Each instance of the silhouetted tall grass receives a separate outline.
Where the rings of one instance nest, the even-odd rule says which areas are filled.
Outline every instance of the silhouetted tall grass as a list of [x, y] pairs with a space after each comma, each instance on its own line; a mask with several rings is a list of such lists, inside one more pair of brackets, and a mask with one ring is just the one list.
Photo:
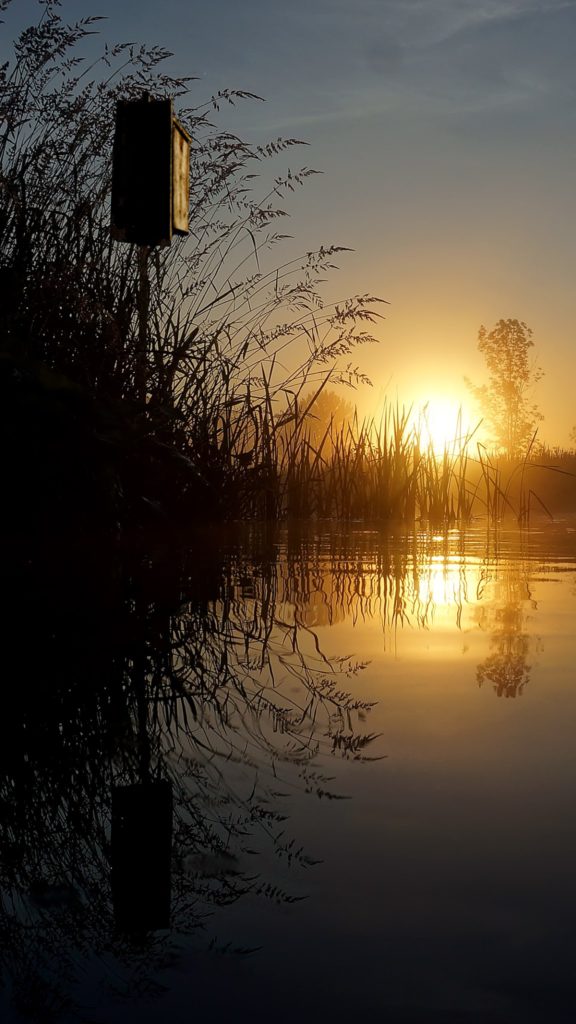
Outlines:
[[[166, 50], [120, 43], [87, 62], [83, 48], [99, 19], [88, 17], [67, 25], [56, 3], [39, 4], [39, 21], [16, 38], [13, 57], [0, 74], [0, 114], [4, 125], [0, 138], [0, 352], [4, 356], [3, 399], [15, 411], [11, 421], [39, 420], [48, 436], [64, 415], [63, 435], [74, 435], [80, 416], [86, 449], [74, 448], [68, 475], [94, 456], [109, 467], [119, 522], [162, 514], [187, 519], [202, 511], [210, 516], [276, 513], [279, 499], [273, 471], [274, 424], [278, 409], [305, 383], [316, 386], [330, 369], [333, 379], [351, 383], [364, 378], [348, 357], [355, 345], [374, 340], [366, 326], [375, 319], [374, 299], [366, 294], [338, 303], [324, 302], [319, 288], [343, 247], [323, 246], [298, 258], [275, 259], [271, 253], [289, 237], [277, 228], [286, 215], [281, 202], [316, 173], [310, 167], [281, 171], [282, 160], [303, 143], [291, 137], [253, 145], [212, 123], [222, 105], [259, 98], [242, 91], [225, 91], [191, 106], [192, 79], [172, 77], [165, 69]], [[190, 236], [148, 253], [150, 299], [144, 374], [141, 367], [138, 315], [139, 274], [136, 247], [115, 243], [110, 236], [111, 158], [116, 100], [140, 96], [143, 90], [156, 97], [174, 96], [179, 118], [192, 136]], [[6, 481], [17, 522], [23, 509], [45, 496], [27, 492], [25, 461], [34, 455], [34, 439], [26, 429], [11, 432], [13, 478]], [[58, 462], [58, 454], [45, 451], [46, 460]], [[289, 350], [289, 369], [280, 369]], [[142, 402], [142, 375], [147, 399]]]
[[[203, 104], [188, 106], [192, 81], [167, 74], [163, 49], [119, 44], [85, 66], [77, 57], [97, 18], [66, 25], [56, 4], [41, 4], [39, 23], [16, 39], [14, 58], [0, 75], [0, 112], [5, 126], [0, 139], [0, 413], [5, 459], [5, 513], [10, 531], [38, 525], [37, 507], [43, 507], [42, 523], [66, 533], [100, 522], [106, 529], [195, 519], [313, 517], [466, 523], [481, 514], [496, 522], [509, 511], [524, 521], [538, 502], [530, 461], [518, 470], [491, 456], [470, 437], [448, 447], [440, 457], [422, 446], [405, 409], [388, 407], [379, 423], [354, 420], [346, 426], [327, 425], [323, 436], [310, 429], [310, 407], [328, 382], [352, 385], [366, 379], [348, 357], [356, 345], [371, 341], [376, 298], [364, 294], [332, 305], [323, 301], [320, 286], [342, 247], [322, 246], [298, 259], [267, 263], [267, 255], [288, 237], [276, 229], [285, 214], [279, 203], [315, 173], [308, 167], [278, 174], [277, 163], [301, 144], [292, 137], [254, 146], [211, 123], [221, 105], [253, 97], [244, 92], [220, 92]], [[138, 375], [138, 266], [134, 247], [113, 242], [109, 230], [110, 161], [116, 100], [140, 95], [143, 88], [155, 96], [176, 96], [179, 117], [192, 136], [190, 237], [149, 253], [150, 312], [146, 342], [146, 398], [143, 403]], [[259, 172], [270, 164], [272, 180], [259, 194]]]
[[[561, 476], [569, 502], [576, 500], [574, 458], [566, 454], [557, 466], [541, 452], [533, 455], [534, 442], [524, 459], [516, 460], [491, 454], [475, 437], [475, 429], [446, 445], [441, 453], [422, 445], [420, 433], [410, 422], [410, 410], [400, 406], [387, 405], [379, 421], [370, 420], [360, 421], [357, 415], [346, 426], [335, 428], [329, 423], [319, 442], [313, 445], [305, 416], [294, 412], [280, 421], [280, 436], [274, 443], [277, 500], [281, 514], [305, 518], [311, 516], [349, 520], [357, 519], [411, 523], [418, 521], [434, 524], [466, 524], [482, 518], [494, 524], [510, 516], [525, 525], [535, 511], [550, 514], [548, 494], [558, 494], [558, 487], [551, 489], [551, 475]], [[286, 435], [284, 423], [291, 422], [292, 432]]]

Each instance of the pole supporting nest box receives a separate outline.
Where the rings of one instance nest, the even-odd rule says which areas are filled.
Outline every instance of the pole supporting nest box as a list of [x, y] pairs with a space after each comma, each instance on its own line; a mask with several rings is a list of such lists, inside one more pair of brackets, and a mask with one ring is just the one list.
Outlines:
[[190, 136], [174, 116], [172, 99], [152, 99], [146, 93], [141, 99], [117, 102], [113, 160], [112, 191], [112, 236], [117, 240], [145, 246], [170, 245], [173, 234], [186, 235], [189, 231], [189, 198]]

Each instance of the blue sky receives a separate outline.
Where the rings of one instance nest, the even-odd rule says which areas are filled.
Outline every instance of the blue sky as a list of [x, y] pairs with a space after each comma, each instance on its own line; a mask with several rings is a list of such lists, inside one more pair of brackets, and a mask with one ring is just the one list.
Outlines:
[[[576, 419], [570, 384], [576, 369], [574, 350], [576, 238], [576, 59], [576, 0], [340, 0], [213, 0], [209, 3], [91, 0], [64, 0], [62, 11], [70, 19], [94, 12], [108, 16], [101, 33], [110, 41], [125, 39], [162, 44], [174, 52], [174, 71], [201, 76], [194, 88], [199, 100], [225, 86], [250, 90], [267, 99], [222, 113], [225, 122], [251, 140], [292, 134], [311, 143], [299, 159], [325, 172], [293, 199], [291, 230], [303, 251], [331, 241], [355, 248], [328, 289], [329, 298], [357, 291], [376, 293], [391, 302], [379, 332], [382, 345], [358, 353], [358, 361], [374, 380], [373, 397], [386, 393], [410, 402], [439, 394], [464, 396], [463, 374], [481, 379], [483, 368], [475, 347], [478, 327], [509, 316], [525, 320], [533, 329], [538, 360], [547, 374], [536, 395], [546, 416], [541, 432], [544, 440], [565, 442]], [[15, 0], [11, 17], [23, 18], [34, 6], [26, 0]]]

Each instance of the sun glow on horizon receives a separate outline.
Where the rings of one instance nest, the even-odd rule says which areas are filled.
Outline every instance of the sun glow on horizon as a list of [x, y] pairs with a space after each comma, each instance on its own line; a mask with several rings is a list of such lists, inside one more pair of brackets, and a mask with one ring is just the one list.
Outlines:
[[470, 440], [479, 438], [478, 434], [479, 420], [472, 417], [462, 402], [442, 396], [436, 396], [414, 406], [409, 419], [409, 425], [423, 450], [430, 450], [437, 454], [442, 454], [445, 450], [456, 453], [463, 449]]
[[460, 395], [439, 390], [427, 395], [421, 391], [410, 397], [408, 401], [392, 400], [387, 394], [381, 398], [376, 408], [376, 413], [366, 413], [366, 422], [371, 422], [378, 432], [385, 423], [389, 437], [402, 436], [402, 443], [417, 444], [422, 453], [430, 452], [440, 457], [445, 451], [454, 456], [466, 448], [470, 453], [476, 452], [477, 442], [486, 443], [485, 428], [481, 417], [477, 410]]

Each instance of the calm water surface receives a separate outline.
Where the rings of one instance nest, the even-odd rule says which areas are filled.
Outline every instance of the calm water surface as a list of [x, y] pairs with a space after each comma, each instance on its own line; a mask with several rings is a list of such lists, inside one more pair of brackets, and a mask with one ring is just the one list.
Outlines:
[[[106, 959], [106, 909], [101, 910], [98, 953], [78, 943], [74, 997], [85, 1009], [58, 1008], [60, 1019], [120, 1022], [130, 1008], [142, 1022], [183, 1021], [209, 1014], [211, 1019], [348, 1020], [369, 1012], [395, 1022], [574, 1021], [576, 1017], [576, 813], [576, 518], [522, 532], [388, 536], [361, 528], [247, 537], [227, 547], [217, 587], [173, 616], [170, 630], [193, 634], [192, 648], [172, 643], [179, 670], [187, 671], [186, 658], [205, 659], [203, 682], [222, 671], [222, 658], [251, 697], [248, 708], [237, 700], [204, 715], [196, 707], [176, 731], [164, 704], [148, 718], [153, 748], [179, 784], [184, 784], [218, 828], [258, 791], [259, 808], [225, 852], [203, 849], [200, 833], [176, 828], [173, 841], [173, 897], [203, 913], [205, 892], [219, 890], [218, 906], [192, 940], [176, 913], [176, 951], [162, 961], [167, 932], [156, 933], [160, 953], [150, 985], [130, 991], [122, 970]], [[21, 1020], [12, 1006], [19, 958], [6, 955], [5, 1019]], [[13, 898], [3, 926], [17, 939], [15, 920], [31, 895], [24, 891]], [[337, 692], [349, 693], [341, 712], [310, 697]], [[56, 878], [52, 864], [48, 881], [56, 903], [69, 877]], [[256, 950], [247, 956], [210, 950], [209, 944]], [[58, 919], [59, 934], [66, 934], [66, 908], [41, 913]], [[215, 771], [209, 788], [197, 775], [199, 762]], [[79, 920], [92, 909], [84, 878]], [[285, 717], [270, 718], [263, 703], [270, 697]], [[296, 726], [306, 708], [316, 715], [314, 725]], [[237, 898], [225, 899], [228, 882], [246, 891]], [[68, 940], [72, 949], [82, 929], [77, 920]], [[206, 635], [201, 626], [212, 617], [219, 627]], [[107, 982], [117, 969], [116, 992]]]

